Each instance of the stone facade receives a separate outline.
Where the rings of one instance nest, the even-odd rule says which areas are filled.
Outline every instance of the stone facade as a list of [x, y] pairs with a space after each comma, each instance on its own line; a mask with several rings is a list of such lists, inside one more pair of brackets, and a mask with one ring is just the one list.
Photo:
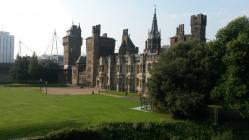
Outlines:
[[107, 35], [105, 32], [102, 37], [101, 35], [100, 37], [101, 27], [100, 25], [97, 25], [92, 27], [92, 36], [87, 38], [86, 41], [86, 50], [87, 54], [86, 61], [86, 69], [85, 73], [86, 83], [87, 86], [95, 86], [96, 84], [96, 76], [98, 72], [99, 60], [100, 57], [105, 56], [113, 55], [115, 50], [115, 40], [112, 38], [107, 37]]
[[96, 82], [96, 86], [100, 88], [113, 89], [119, 91], [136, 92], [142, 94], [147, 94], [146, 84], [150, 77], [150, 72], [152, 64], [156, 62], [160, 52], [161, 48], [161, 34], [158, 30], [156, 12], [154, 14], [151, 31], [149, 32], [147, 41], [146, 42], [146, 47], [143, 54], [138, 54], [138, 49], [133, 43], [130, 38], [128, 34], [128, 29], [123, 30], [123, 34], [121, 43], [119, 53], [113, 55], [100, 57], [97, 78]]
[[83, 85], [86, 81], [84, 77], [84, 72], [86, 68], [86, 56], [80, 56], [77, 61], [76, 61], [72, 67], [72, 84], [75, 85]]
[[206, 32], [207, 16], [202, 14], [197, 14], [199, 15], [192, 15], [191, 18], [191, 32], [192, 38], [198, 41], [202, 42], [206, 42], [206, 36], [205, 38]]
[[178, 28], [177, 26], [176, 32], [176, 36], [171, 37], [170, 40], [170, 46], [174, 46], [176, 44], [180, 42], [186, 42], [184, 41], [194, 40], [206, 43], [206, 36], [205, 38], [206, 32], [206, 27], [207, 19], [206, 15], [200, 14], [196, 15], [192, 15], [191, 18], [191, 34], [185, 34], [184, 29], [184, 24], [180, 24]]
[[100, 88], [107, 89], [113, 89], [119, 91], [137, 92], [142, 94], [146, 93], [147, 89], [146, 88], [146, 84], [150, 77], [150, 72], [152, 65], [156, 62], [159, 55], [155, 54], [151, 55], [152, 54], [146, 54], [142, 53], [144, 54], [126, 54], [122, 55], [118, 54], [113, 55], [104, 57], [100, 57], [99, 62], [98, 73], [96, 82], [96, 86]]

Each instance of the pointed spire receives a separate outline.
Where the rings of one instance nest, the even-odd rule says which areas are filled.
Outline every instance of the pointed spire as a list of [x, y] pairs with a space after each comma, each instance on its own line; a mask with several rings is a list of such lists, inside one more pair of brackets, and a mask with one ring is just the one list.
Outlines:
[[156, 14], [156, 3], [154, 6], [154, 11], [155, 9], [154, 14]]
[[81, 32], [80, 22], [78, 25], [78, 30]]
[[151, 30], [149, 34], [151, 38], [156, 38], [160, 37], [160, 34], [158, 30], [157, 19], [156, 9], [156, 5], [155, 4], [154, 10], [154, 14], [153, 19], [152, 26]]
[[155, 6], [154, 16], [153, 19], [152, 28], [151, 32], [158, 32], [157, 21], [156, 8]]

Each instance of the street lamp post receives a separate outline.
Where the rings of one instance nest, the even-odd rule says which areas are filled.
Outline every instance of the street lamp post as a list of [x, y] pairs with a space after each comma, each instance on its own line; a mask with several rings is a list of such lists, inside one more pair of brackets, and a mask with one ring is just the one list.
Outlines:
[[48, 82], [46, 80], [45, 83], [45, 87], [46, 93], [47, 95], [47, 86]]

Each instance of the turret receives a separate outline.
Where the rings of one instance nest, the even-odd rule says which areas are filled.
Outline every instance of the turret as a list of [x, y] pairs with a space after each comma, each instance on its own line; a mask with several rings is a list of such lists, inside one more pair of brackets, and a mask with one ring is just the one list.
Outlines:
[[195, 40], [202, 42], [206, 42], [206, 36], [205, 38], [206, 32], [207, 16], [202, 14], [197, 14], [199, 15], [192, 15], [191, 18], [191, 30], [192, 38]]
[[92, 27], [92, 33], [94, 37], [98, 36], [99, 37], [100, 36], [101, 26], [100, 24], [97, 25]]
[[81, 47], [82, 43], [81, 30], [80, 26], [72, 25], [70, 29], [67, 31], [67, 35], [64, 37], [63, 37], [64, 55], [64, 70], [65, 78], [68, 83], [70, 83], [73, 81], [71, 80], [72, 74], [72, 67], [81, 55]]
[[184, 24], [180, 24], [178, 28], [177, 26], [177, 28], [176, 31], [177, 29], [176, 34], [178, 36], [183, 36], [184, 34]]
[[82, 43], [81, 30], [80, 26], [72, 25], [70, 29], [67, 32], [67, 34], [64, 38], [63, 36], [64, 53], [64, 65], [69, 65], [69, 66], [73, 65], [78, 58], [81, 54], [81, 47]]

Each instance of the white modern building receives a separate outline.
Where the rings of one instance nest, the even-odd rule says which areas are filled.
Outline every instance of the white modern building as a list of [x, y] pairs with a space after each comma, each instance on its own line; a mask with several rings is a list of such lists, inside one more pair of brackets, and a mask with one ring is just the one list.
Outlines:
[[63, 65], [64, 63], [64, 56], [62, 55], [49, 55], [43, 54], [45, 55], [38, 56], [38, 61], [48, 60], [52, 60], [54, 62], [60, 64], [58, 65]]
[[14, 61], [14, 36], [7, 32], [1, 31], [0, 32], [0, 63], [13, 63]]

